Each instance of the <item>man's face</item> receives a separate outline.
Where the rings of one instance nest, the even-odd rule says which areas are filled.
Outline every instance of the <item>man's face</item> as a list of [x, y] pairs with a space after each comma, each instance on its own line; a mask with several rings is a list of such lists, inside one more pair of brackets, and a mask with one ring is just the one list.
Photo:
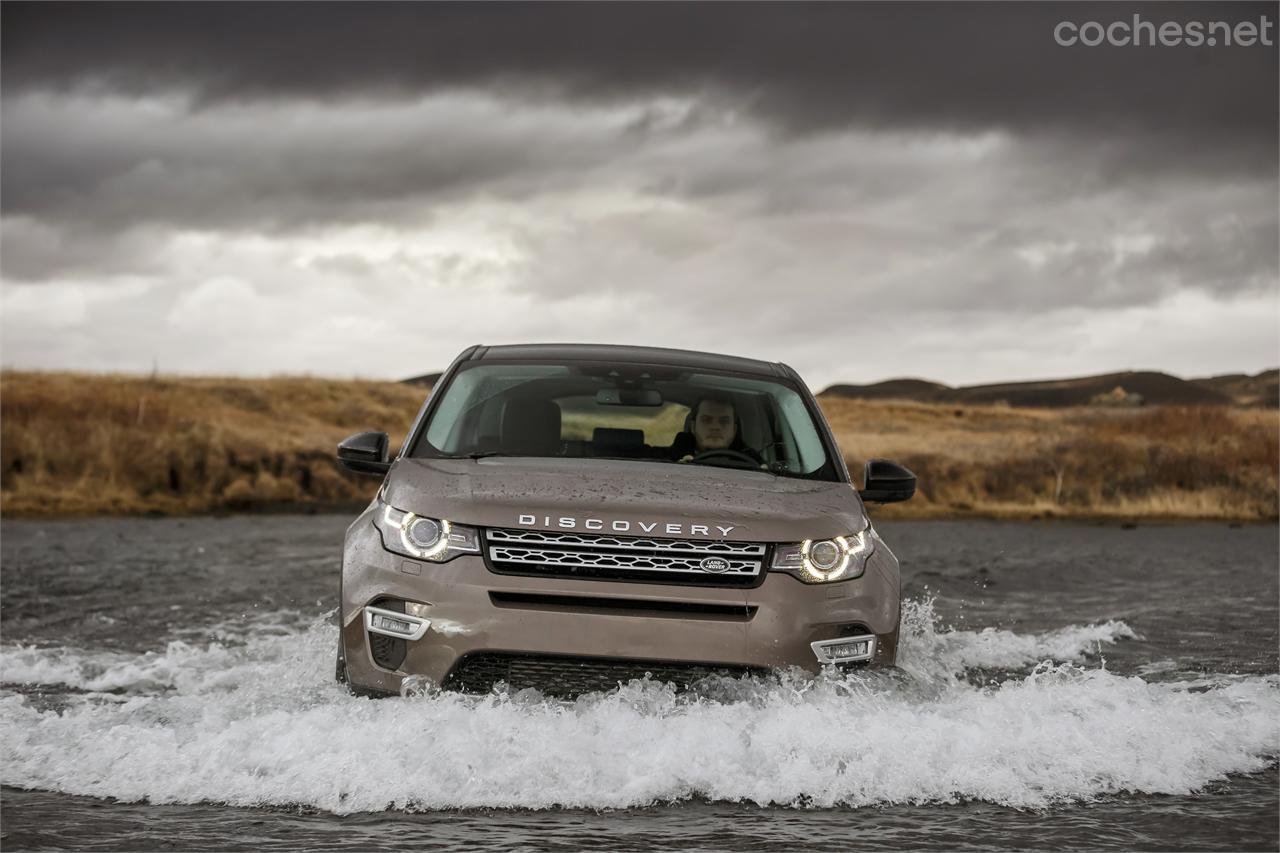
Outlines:
[[736, 432], [733, 406], [726, 402], [707, 400], [700, 405], [694, 420], [694, 435], [698, 451], [727, 448], [733, 440]]

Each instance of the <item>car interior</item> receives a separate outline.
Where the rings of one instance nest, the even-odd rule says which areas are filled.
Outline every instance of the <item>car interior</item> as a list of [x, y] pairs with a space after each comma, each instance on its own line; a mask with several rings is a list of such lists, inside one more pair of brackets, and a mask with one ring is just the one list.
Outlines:
[[580, 458], [613, 458], [675, 461], [696, 454], [692, 408], [706, 395], [732, 400], [738, 420], [738, 439], [734, 446], [748, 450], [766, 462], [786, 461], [789, 433], [769, 394], [696, 387], [687, 383], [658, 383], [649, 390], [649, 400], [661, 400], [658, 405], [623, 405], [612, 401], [618, 396], [602, 389], [598, 379], [565, 376], [533, 379], [500, 390], [473, 403], [455, 421], [447, 443], [451, 452], [459, 454], [493, 454]]

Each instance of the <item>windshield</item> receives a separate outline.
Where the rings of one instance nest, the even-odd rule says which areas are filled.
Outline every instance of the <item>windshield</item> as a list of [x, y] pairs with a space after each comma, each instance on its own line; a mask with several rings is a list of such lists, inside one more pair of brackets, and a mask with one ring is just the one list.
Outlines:
[[719, 466], [828, 480], [839, 479], [802, 393], [784, 381], [680, 367], [579, 362], [554, 364], [484, 362], [463, 365], [440, 394], [425, 428], [409, 455], [440, 458], [497, 455], [569, 458], [604, 458]]

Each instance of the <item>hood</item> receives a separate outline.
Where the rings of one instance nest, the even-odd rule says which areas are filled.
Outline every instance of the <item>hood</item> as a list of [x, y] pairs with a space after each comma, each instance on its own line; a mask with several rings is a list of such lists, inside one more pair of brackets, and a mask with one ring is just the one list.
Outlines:
[[400, 459], [395, 462], [386, 478], [385, 499], [396, 508], [468, 525], [675, 538], [783, 542], [848, 534], [864, 527], [867, 521], [858, 494], [851, 484], [778, 477], [769, 473], [698, 465], [626, 460], [493, 457], [481, 459]]

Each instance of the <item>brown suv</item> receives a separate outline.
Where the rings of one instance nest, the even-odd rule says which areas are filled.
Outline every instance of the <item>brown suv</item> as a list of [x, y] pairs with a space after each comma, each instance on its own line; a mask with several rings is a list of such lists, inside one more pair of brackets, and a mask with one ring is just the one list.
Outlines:
[[683, 685], [713, 673], [742, 674], [795, 666], [816, 672], [822, 665], [893, 664], [901, 615], [898, 562], [870, 524], [863, 501], [900, 501], [914, 494], [915, 476], [884, 459], [867, 463], [864, 490], [857, 491], [815, 399], [787, 365], [697, 352], [597, 345], [524, 345], [469, 348], [442, 374], [393, 462], [386, 433], [361, 433], [340, 444], [337, 457], [347, 469], [385, 476], [377, 497], [347, 531], [342, 571], [337, 677], [362, 693], [397, 693], [408, 675], [460, 691], [486, 690], [497, 682], [563, 695], [608, 688], [645, 675]]

